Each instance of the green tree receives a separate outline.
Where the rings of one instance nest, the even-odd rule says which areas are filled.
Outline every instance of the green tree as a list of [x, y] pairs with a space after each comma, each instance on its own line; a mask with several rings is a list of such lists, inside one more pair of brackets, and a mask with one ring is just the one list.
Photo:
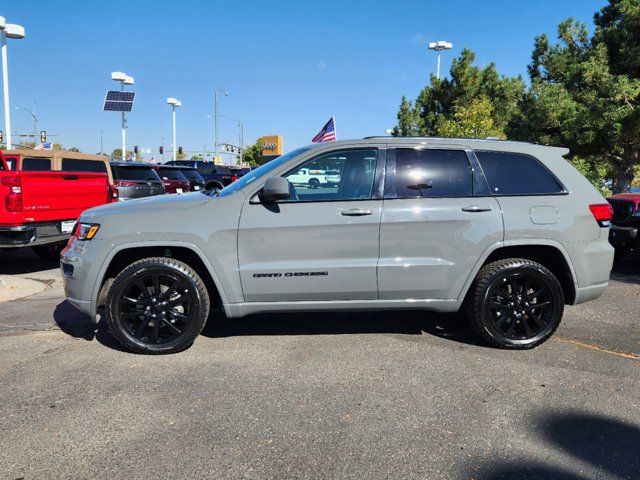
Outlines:
[[[490, 132], [497, 132], [502, 137], [513, 116], [518, 113], [519, 104], [525, 91], [525, 84], [521, 77], [508, 77], [499, 75], [493, 62], [484, 68], [474, 65], [475, 55], [470, 49], [464, 49], [459, 56], [453, 60], [450, 72], [450, 78], [438, 79], [432, 74], [429, 83], [419, 94], [414, 103], [403, 96], [398, 113], [398, 123], [394, 129], [393, 135], [441, 135], [443, 131], [454, 131], [451, 122], [462, 116], [468, 120], [464, 130], [484, 134], [487, 126], [486, 119], [491, 119]], [[483, 126], [474, 129], [469, 123], [472, 116], [484, 122]]]
[[202, 154], [196, 154], [192, 155], [190, 160], [204, 160], [204, 158]]
[[68, 151], [73, 152], [80, 152], [80, 150], [76, 147], [72, 147], [68, 149]]
[[558, 42], [552, 45], [544, 34], [536, 38], [529, 71], [532, 84], [520, 102], [520, 113], [513, 117], [507, 132], [510, 137], [548, 144], [562, 145], [570, 148], [572, 157], [578, 158], [581, 171], [591, 174], [598, 172], [613, 180], [613, 192], [628, 190], [635, 175], [635, 169], [640, 161], [640, 51], [640, 0], [610, 0], [609, 4], [595, 15], [596, 31], [590, 36], [586, 25], [569, 18], [558, 26]]
[[448, 118], [443, 116], [439, 118], [436, 124], [436, 131], [438, 136], [445, 137], [479, 138], [496, 137], [502, 139], [506, 138], [503, 130], [495, 126], [493, 115], [494, 108], [490, 101], [486, 98], [473, 99], [468, 103], [461, 103], [453, 106], [452, 113]]
[[263, 143], [260, 137], [254, 144], [250, 146], [245, 148], [242, 155], [242, 162], [247, 164], [251, 166], [257, 166], [261, 165], [262, 159], [262, 153]]
[[[122, 160], [122, 156], [121, 155], [122, 150], [121, 148], [118, 148], [114, 149], [111, 155], [111, 159], [118, 161]], [[133, 154], [133, 152], [129, 150], [126, 150], [125, 160], [130, 158]], [[135, 160], [138, 161], [144, 161], [143, 157], [139, 153], [135, 155]]]

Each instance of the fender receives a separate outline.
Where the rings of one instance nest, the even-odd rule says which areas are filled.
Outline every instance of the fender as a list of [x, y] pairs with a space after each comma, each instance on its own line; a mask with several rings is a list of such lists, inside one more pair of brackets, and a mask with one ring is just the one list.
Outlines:
[[91, 310], [95, 313], [97, 309], [97, 302], [103, 280], [109, 265], [115, 256], [121, 251], [133, 248], [152, 247], [182, 247], [193, 251], [200, 258], [211, 277], [218, 292], [221, 298], [225, 314], [229, 316], [227, 295], [222, 287], [219, 277], [211, 263], [199, 247], [191, 243], [182, 241], [152, 241], [129, 242], [116, 245], [105, 257], [101, 265], [92, 290], [91, 301]]
[[569, 268], [574, 285], [578, 286], [577, 276], [568, 253], [564, 247], [560, 242], [550, 239], [542, 239], [528, 238], [526, 239], [501, 241], [493, 244], [487, 248], [479, 258], [464, 284], [459, 294], [458, 298], [461, 302], [465, 297], [472, 283], [488, 257], [495, 251], [501, 248], [517, 246], [547, 246], [554, 247], [562, 253]]

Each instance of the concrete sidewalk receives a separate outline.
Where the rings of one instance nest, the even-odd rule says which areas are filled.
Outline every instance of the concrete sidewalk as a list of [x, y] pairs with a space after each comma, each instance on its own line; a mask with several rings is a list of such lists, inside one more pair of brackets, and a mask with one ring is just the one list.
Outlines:
[[12, 275], [0, 275], [0, 303], [8, 301], [15, 300], [33, 295], [41, 292], [46, 289], [46, 284], [42, 282], [25, 278]]

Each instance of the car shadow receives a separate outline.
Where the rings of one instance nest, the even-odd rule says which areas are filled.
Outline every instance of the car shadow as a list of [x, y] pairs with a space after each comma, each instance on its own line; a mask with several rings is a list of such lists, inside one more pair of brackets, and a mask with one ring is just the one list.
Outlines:
[[[462, 314], [439, 314], [423, 311], [359, 312], [307, 312], [252, 315], [242, 318], [227, 318], [220, 312], [214, 312], [200, 335], [211, 338], [243, 336], [296, 335], [398, 334], [403, 335], [421, 335], [426, 334], [464, 344], [479, 346], [486, 346], [474, 335]], [[120, 351], [126, 351], [109, 332], [106, 322], [102, 319], [96, 324], [86, 315], [77, 310], [66, 300], [56, 306], [53, 315], [54, 321], [63, 332], [73, 337], [91, 341], [95, 340], [108, 347]]]
[[463, 315], [459, 313], [441, 314], [420, 310], [396, 310], [392, 311], [310, 312], [256, 314], [241, 318], [228, 318], [221, 314], [211, 316], [201, 335], [209, 337], [257, 336], [280, 335], [327, 335], [372, 334], [430, 335], [466, 344], [485, 346], [472, 331]]
[[[618, 419], [589, 412], [571, 411], [543, 414], [537, 420], [534, 429], [548, 443], [550, 448], [554, 448], [577, 461], [575, 471], [581, 470], [583, 464], [588, 464], [599, 472], [596, 476], [600, 478], [637, 478], [640, 471], [640, 428], [636, 425], [625, 422]], [[566, 468], [537, 460], [528, 461], [524, 459], [516, 461], [494, 463], [493, 459], [486, 461], [486, 467], [473, 471], [473, 478], [492, 479], [518, 479], [522, 480], [545, 479], [564, 479], [593, 478], [586, 474], [567, 471]]]
[[59, 267], [59, 262], [43, 260], [34, 253], [30, 248], [26, 247], [11, 251], [0, 249], [0, 274], [22, 274], [31, 273], [54, 269]]
[[120, 344], [109, 332], [105, 321], [101, 319], [97, 324], [93, 322], [89, 316], [82, 313], [65, 300], [56, 306], [53, 315], [54, 320], [58, 327], [65, 333], [75, 338], [79, 338], [88, 341], [96, 340], [103, 345], [116, 350], [124, 352], [129, 350], [124, 349]]

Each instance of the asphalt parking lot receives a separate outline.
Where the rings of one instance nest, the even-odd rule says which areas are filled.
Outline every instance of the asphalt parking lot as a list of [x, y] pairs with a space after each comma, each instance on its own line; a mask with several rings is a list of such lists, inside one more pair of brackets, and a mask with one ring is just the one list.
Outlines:
[[566, 311], [564, 321], [554, 338], [532, 351], [514, 352], [493, 349], [477, 343], [460, 316], [413, 312], [263, 315], [233, 321], [222, 318], [208, 327], [191, 348], [177, 355], [150, 357], [123, 352], [100, 323], [97, 328], [64, 301], [57, 268], [26, 251], [0, 255], [0, 273], [44, 282], [45, 290], [30, 297], [0, 304], [0, 478], [412, 478], [517, 479], [640, 478], [640, 255], [615, 265], [611, 286], [601, 299]]

